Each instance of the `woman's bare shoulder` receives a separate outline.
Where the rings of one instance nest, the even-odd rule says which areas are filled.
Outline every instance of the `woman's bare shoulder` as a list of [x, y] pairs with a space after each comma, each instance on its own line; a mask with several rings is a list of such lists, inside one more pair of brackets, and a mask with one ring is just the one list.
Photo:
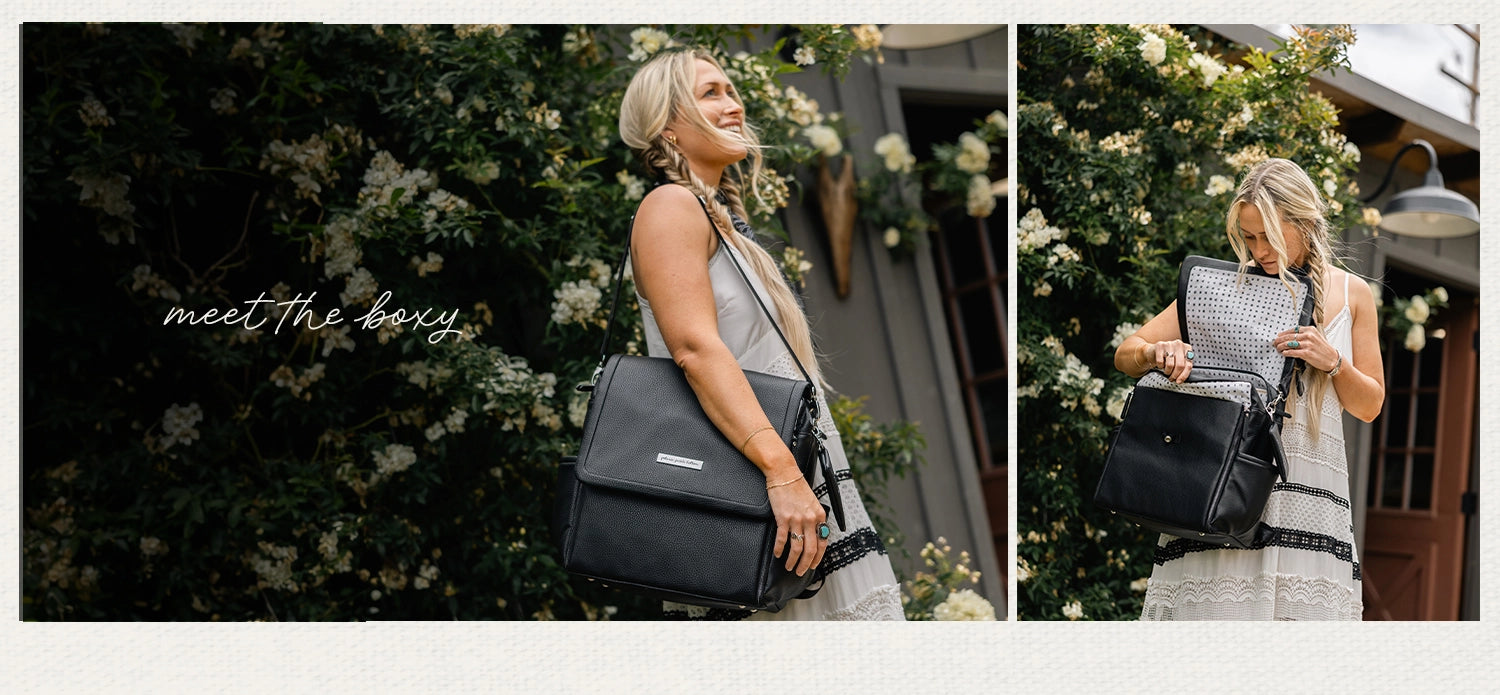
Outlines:
[[637, 211], [632, 232], [632, 250], [643, 263], [650, 264], [652, 259], [668, 258], [678, 251], [690, 249], [695, 251], [702, 250], [704, 260], [711, 256], [717, 242], [712, 233], [712, 227], [696, 195], [686, 187], [679, 185], [661, 185], [652, 190], [642, 201]]

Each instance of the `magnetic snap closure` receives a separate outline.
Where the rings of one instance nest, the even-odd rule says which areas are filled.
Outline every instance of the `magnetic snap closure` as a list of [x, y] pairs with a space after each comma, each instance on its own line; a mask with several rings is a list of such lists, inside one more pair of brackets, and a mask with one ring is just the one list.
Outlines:
[[1163, 442], [1167, 444], [1171, 444], [1174, 440], [1170, 434], [1163, 434]]

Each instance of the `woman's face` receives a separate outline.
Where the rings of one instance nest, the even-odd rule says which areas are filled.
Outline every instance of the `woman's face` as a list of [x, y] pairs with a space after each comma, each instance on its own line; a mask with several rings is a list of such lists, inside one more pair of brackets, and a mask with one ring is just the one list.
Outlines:
[[[703, 117], [711, 126], [737, 135], [743, 125], [743, 108], [733, 97], [733, 88], [724, 74], [710, 62], [701, 59], [696, 62], [696, 76], [693, 94], [695, 103]], [[677, 148], [692, 162], [723, 167], [739, 161], [747, 155], [746, 147], [738, 141], [723, 142], [712, 139], [674, 116], [663, 133], [677, 137]]]
[[[1281, 269], [1274, 249], [1267, 238], [1268, 232], [1265, 227], [1265, 221], [1259, 209], [1253, 204], [1241, 203], [1238, 218], [1238, 224], [1248, 252], [1260, 268], [1269, 273], [1279, 273]], [[1279, 221], [1288, 259], [1296, 266], [1304, 262], [1307, 251], [1305, 242], [1295, 226], [1282, 217]]]

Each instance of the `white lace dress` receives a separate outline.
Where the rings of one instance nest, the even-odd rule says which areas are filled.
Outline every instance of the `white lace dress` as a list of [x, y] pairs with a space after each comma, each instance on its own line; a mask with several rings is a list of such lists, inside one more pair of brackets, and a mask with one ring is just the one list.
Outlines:
[[[1252, 549], [1231, 549], [1163, 534], [1158, 541], [1153, 571], [1148, 582], [1142, 620], [1361, 620], [1362, 608], [1360, 567], [1353, 537], [1348, 474], [1342, 427], [1342, 407], [1334, 388], [1328, 388], [1320, 410], [1320, 436], [1313, 440], [1307, 427], [1308, 405], [1306, 397], [1298, 393], [1294, 415], [1282, 434], [1289, 472], [1288, 482], [1277, 482], [1261, 519], [1272, 532]], [[1323, 329], [1328, 341], [1344, 356], [1345, 369], [1351, 368], [1351, 315], [1347, 304], [1347, 275], [1344, 307]]]
[[[712, 609], [664, 601], [666, 617], [692, 619], [819, 620], [904, 620], [899, 591], [883, 542], [873, 527], [849, 472], [848, 460], [822, 394], [818, 394], [821, 430], [829, 437], [826, 442], [841, 495], [848, 529], [840, 530], [830, 515], [829, 522], [833, 529], [825, 556], [816, 571], [827, 579], [813, 598], [792, 600], [778, 613]], [[743, 368], [790, 378], [803, 378], [748, 286], [725, 254], [734, 254], [770, 310], [775, 311], [762, 284], [739, 253], [722, 242], [708, 263], [718, 316], [719, 334]], [[670, 357], [647, 299], [638, 295], [649, 356]], [[820, 469], [814, 479], [814, 492], [824, 504], [828, 504], [827, 484]]]

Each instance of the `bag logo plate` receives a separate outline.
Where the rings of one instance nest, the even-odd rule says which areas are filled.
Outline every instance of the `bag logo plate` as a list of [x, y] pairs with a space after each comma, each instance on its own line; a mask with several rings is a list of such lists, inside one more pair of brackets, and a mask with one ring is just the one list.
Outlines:
[[703, 461], [663, 453], [659, 453], [656, 459], [657, 462], [696, 470], [701, 470], [703, 466]]

